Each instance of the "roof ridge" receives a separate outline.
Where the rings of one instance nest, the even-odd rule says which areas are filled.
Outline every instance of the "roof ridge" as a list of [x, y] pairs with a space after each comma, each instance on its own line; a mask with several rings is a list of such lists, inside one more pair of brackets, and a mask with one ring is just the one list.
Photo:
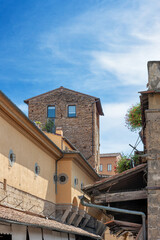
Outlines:
[[60, 86], [60, 87], [49, 91], [35, 96], [27, 99], [23, 101], [27, 104], [29, 103], [27, 102], [37, 97], [45, 95], [49, 93], [51, 93], [57, 90], [62, 89], [63, 89], [76, 93], [90, 97], [90, 98], [99, 99], [98, 97], [95, 97], [88, 94], [83, 93], [70, 89], [66, 88], [62, 86]]

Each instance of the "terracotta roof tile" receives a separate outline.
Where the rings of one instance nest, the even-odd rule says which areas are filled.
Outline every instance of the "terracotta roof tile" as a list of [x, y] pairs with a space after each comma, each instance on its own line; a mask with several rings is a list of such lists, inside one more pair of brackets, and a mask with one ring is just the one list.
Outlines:
[[93, 238], [94, 239], [101, 239], [101, 237], [97, 235], [90, 233], [80, 228], [65, 224], [63, 224], [54, 220], [47, 219], [41, 216], [39, 216], [31, 214], [17, 210], [10, 208], [2, 206], [0, 206], [0, 220], [6, 222], [21, 224], [23, 225], [36, 227], [45, 228], [52, 230], [55, 230], [61, 232], [66, 232], [78, 235], [81, 235]]

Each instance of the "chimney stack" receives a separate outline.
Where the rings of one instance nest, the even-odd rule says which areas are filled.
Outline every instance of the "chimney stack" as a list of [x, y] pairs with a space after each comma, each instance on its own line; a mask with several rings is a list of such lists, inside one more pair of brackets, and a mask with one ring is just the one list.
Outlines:
[[63, 137], [63, 132], [62, 127], [57, 127], [56, 130], [56, 134], [57, 134]]
[[148, 64], [148, 90], [159, 91], [160, 91], [160, 61], [149, 61]]

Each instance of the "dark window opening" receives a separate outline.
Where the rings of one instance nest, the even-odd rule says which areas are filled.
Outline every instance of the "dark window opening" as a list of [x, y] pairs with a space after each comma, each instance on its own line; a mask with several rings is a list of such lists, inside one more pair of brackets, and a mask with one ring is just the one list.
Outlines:
[[47, 111], [48, 109], [47, 113], [47, 117], [50, 118], [55, 118], [55, 106], [48, 106], [48, 107]]
[[60, 184], [64, 184], [67, 183], [68, 179], [68, 177], [65, 173], [61, 173], [60, 175], [59, 173], [58, 179]]
[[0, 234], [0, 240], [12, 240], [12, 236], [9, 234]]
[[38, 176], [40, 173], [40, 167], [36, 162], [35, 164], [35, 174]]
[[75, 105], [72, 105], [68, 106], [68, 117], [76, 117], [76, 106]]
[[16, 156], [11, 149], [9, 152], [9, 158], [10, 166], [14, 166], [13, 165], [16, 160]]
[[66, 177], [65, 176], [61, 176], [59, 180], [60, 180], [60, 182], [64, 183], [66, 181]]

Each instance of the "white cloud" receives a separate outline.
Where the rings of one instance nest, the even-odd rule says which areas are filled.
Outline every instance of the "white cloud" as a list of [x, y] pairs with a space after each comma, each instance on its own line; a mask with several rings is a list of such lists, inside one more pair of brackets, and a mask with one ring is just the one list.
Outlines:
[[91, 82], [99, 81], [105, 84], [94, 84], [94, 88], [105, 88], [107, 83], [112, 84], [114, 83], [108, 82], [107, 73], [111, 73], [115, 78], [114, 84], [131, 85], [138, 85], [145, 86], [147, 81], [146, 63], [150, 60], [159, 60], [160, 44], [159, 45], [160, 34], [160, 2], [156, 0], [151, 1], [147, 0], [135, 1], [134, 2], [126, 0], [117, 6], [109, 6], [105, 0], [100, 4], [92, 6], [89, 10], [75, 17], [68, 20], [64, 25], [45, 34], [41, 37], [40, 47], [44, 50], [50, 51], [54, 59], [57, 58], [70, 64], [74, 67], [75, 65], [88, 71], [88, 76], [85, 80], [85, 86], [89, 86]]
[[127, 110], [131, 104], [129, 103], [110, 103], [108, 104], [103, 104], [104, 115], [105, 116], [101, 118], [101, 126], [103, 126], [103, 127], [102, 131], [107, 131], [109, 129], [121, 126], [123, 124], [124, 126], [124, 118], [127, 111]]
[[[125, 116], [127, 111], [132, 104], [131, 102], [126, 103], [125, 102], [121, 103], [116, 103], [104, 104], [103, 107], [105, 116], [101, 118], [101, 147], [101, 153], [110, 152], [119, 152], [130, 153], [132, 149], [129, 145], [129, 143], [133, 145], [134, 145], [138, 137], [138, 133], [137, 133], [130, 132], [125, 125]], [[140, 150], [142, 149], [142, 145], [137, 146]]]

